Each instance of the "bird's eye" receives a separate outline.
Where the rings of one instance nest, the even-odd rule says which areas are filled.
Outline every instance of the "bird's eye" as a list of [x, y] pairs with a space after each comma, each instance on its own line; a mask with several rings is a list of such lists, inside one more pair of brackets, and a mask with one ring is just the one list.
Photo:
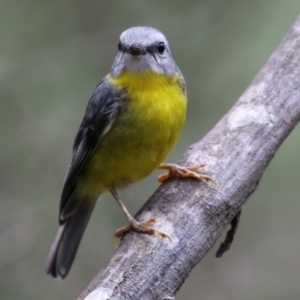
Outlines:
[[163, 42], [161, 42], [157, 45], [157, 49], [159, 53], [159, 54], [163, 54], [163, 53], [165, 50], [165, 46]]
[[118, 44], [118, 50], [121, 51], [122, 49], [122, 45], [120, 41]]

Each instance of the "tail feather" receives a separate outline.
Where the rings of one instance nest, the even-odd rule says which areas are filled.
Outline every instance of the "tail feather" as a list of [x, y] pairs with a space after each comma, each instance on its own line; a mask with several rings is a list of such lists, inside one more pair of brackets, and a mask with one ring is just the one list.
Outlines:
[[79, 245], [85, 229], [96, 202], [88, 199], [81, 204], [73, 215], [71, 216], [60, 226], [55, 239], [51, 247], [46, 264], [46, 273], [50, 274], [54, 277], [58, 277], [62, 278], [62, 279], [66, 277], [71, 267], [77, 251]]

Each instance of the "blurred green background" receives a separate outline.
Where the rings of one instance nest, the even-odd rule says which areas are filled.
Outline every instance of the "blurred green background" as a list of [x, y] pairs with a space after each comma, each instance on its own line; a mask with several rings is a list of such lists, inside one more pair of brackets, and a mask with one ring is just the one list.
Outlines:
[[[186, 78], [189, 98], [188, 117], [183, 135], [176, 148], [168, 158], [170, 162], [178, 161], [184, 150], [210, 130], [239, 97], [277, 46], [300, 12], [300, 1], [253, 0], [153, 1], [73, 1], [67, 0], [33, 1], [1, 0], [0, 8], [0, 201], [0, 300], [30, 299], [76, 299], [96, 273], [109, 259], [114, 251], [112, 236], [115, 230], [126, 223], [119, 208], [109, 195], [102, 197], [97, 206], [83, 240], [71, 272], [64, 283], [44, 275], [45, 260], [57, 229], [59, 199], [63, 181], [71, 156], [72, 143], [83, 115], [89, 96], [96, 85], [109, 70], [117, 49], [118, 37], [123, 30], [136, 25], [148, 25], [161, 29], [169, 40], [173, 55]], [[241, 299], [278, 299], [300, 300], [300, 200], [300, 144], [300, 131], [297, 127], [281, 147], [264, 175], [258, 190], [244, 208], [239, 229], [231, 250], [220, 259], [213, 258], [220, 241], [193, 271], [177, 295], [176, 299], [236, 300]], [[134, 214], [157, 187], [157, 173], [123, 191], [121, 195], [130, 211]]]

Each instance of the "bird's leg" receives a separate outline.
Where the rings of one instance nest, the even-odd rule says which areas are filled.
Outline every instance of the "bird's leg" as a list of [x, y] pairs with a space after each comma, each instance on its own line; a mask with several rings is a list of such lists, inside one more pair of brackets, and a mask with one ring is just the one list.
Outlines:
[[158, 222], [158, 220], [153, 218], [148, 220], [144, 222], [139, 222], [131, 216], [127, 209], [120, 198], [115, 188], [110, 188], [110, 192], [119, 205], [125, 216], [129, 224], [117, 230], [114, 235], [114, 239], [117, 238], [122, 238], [128, 231], [133, 230], [134, 230], [141, 233], [159, 236], [159, 237], [166, 238], [171, 242], [171, 238], [167, 235], [162, 232], [153, 229], [148, 226], [152, 224]]
[[168, 173], [160, 175], [158, 178], [159, 184], [163, 183], [163, 182], [169, 178], [177, 176], [187, 178], [194, 178], [208, 182], [210, 182], [216, 185], [215, 181], [213, 179], [206, 175], [195, 172], [197, 170], [205, 166], [205, 164], [202, 164], [190, 167], [185, 167], [174, 164], [163, 163], [158, 166], [158, 169], [165, 169], [169, 171]]

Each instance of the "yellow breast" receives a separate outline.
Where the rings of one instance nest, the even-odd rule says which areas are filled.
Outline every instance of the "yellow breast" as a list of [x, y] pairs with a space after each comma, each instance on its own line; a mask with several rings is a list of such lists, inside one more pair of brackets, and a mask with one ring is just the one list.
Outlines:
[[109, 77], [109, 80], [120, 89], [125, 88], [128, 95], [128, 101], [127, 114], [123, 115], [124, 119], [135, 120], [137, 126], [141, 126], [140, 130], [152, 131], [156, 128], [162, 130], [158, 130], [158, 134], [170, 134], [171, 138], [177, 136], [175, 132], [179, 131], [180, 134], [185, 119], [186, 111], [186, 97], [182, 89], [179, 84], [179, 78], [177, 74], [172, 78], [165, 75], [157, 74], [151, 71], [140, 73], [133, 73], [124, 71], [118, 78]]
[[154, 73], [150, 71], [143, 73], [130, 73], [125, 71], [117, 78], [108, 77], [108, 80], [118, 89], [125, 89], [127, 93], [126, 109], [117, 119], [110, 130], [105, 136], [89, 161], [87, 167], [85, 184], [89, 183], [89, 188], [98, 192], [102, 192], [108, 189], [112, 186], [122, 186], [132, 182], [135, 182], [143, 178], [153, 171], [165, 158], [177, 141], [183, 128], [186, 112], [186, 97], [179, 83], [178, 75], [171, 78], [167, 76]]

